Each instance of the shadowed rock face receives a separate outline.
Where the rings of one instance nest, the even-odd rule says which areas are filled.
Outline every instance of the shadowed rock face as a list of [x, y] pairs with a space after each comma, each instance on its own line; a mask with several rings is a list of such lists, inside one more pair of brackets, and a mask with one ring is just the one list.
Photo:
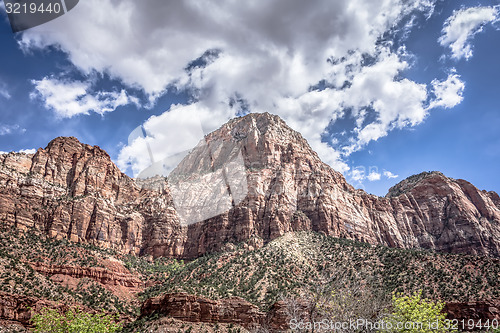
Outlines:
[[500, 301], [488, 300], [490, 301], [476, 301], [464, 303], [458, 302], [451, 302], [446, 304], [443, 311], [448, 314], [447, 318], [450, 319], [465, 320], [463, 321], [467, 323], [468, 320], [473, 319], [477, 323], [480, 319], [482, 323], [487, 321], [485, 320], [500, 320]]
[[[65, 311], [68, 311], [68, 306], [56, 302], [30, 297], [17, 295], [13, 295], [0, 291], [0, 320], [18, 323], [28, 326], [32, 324], [31, 320], [34, 314], [41, 311], [43, 308], [47, 308]], [[85, 310], [89, 310], [86, 307]]]
[[235, 297], [216, 301], [200, 296], [190, 295], [186, 293], [172, 293], [161, 296], [152, 298], [145, 301], [141, 308], [141, 317], [146, 317], [156, 313], [189, 322], [226, 323], [231, 323], [249, 327], [256, 325], [260, 325], [264, 322], [265, 314], [259, 311], [258, 307], [239, 297]]
[[[500, 256], [500, 199], [496, 193], [481, 191], [466, 181], [450, 179], [438, 172], [424, 173], [409, 178], [390, 189], [387, 197], [381, 198], [353, 188], [342, 175], [323, 163], [299, 133], [292, 130], [278, 117], [266, 113], [249, 115], [232, 120], [205, 138], [205, 144], [192, 150], [172, 173], [168, 180], [160, 177], [135, 181], [119, 171], [102, 149], [83, 144], [74, 138], [57, 138], [33, 155], [11, 153], [0, 157], [0, 223], [24, 230], [37, 228], [52, 236], [114, 248], [126, 252], [183, 258], [194, 258], [207, 252], [220, 250], [226, 242], [238, 243], [252, 238], [258, 244], [278, 237], [289, 231], [314, 230], [330, 235], [401, 248], [425, 248], [440, 251]], [[213, 187], [219, 192], [214, 197]]]

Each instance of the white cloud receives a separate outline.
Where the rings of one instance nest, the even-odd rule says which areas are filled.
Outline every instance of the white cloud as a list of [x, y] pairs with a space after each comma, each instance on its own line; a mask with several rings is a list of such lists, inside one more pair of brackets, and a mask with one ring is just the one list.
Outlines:
[[381, 174], [377, 172], [373, 171], [367, 176], [367, 179], [370, 181], [377, 181], [381, 179]]
[[366, 176], [364, 168], [355, 168], [350, 171], [350, 176], [353, 181], [360, 183], [367, 178], [366, 177]]
[[[364, 181], [367, 180], [371, 182], [377, 181], [381, 180], [382, 174], [378, 172], [378, 168], [373, 166], [369, 167], [367, 171], [364, 166], [357, 166], [348, 172], [348, 176], [350, 177], [350, 180], [362, 186]], [[394, 178], [398, 177], [398, 176], [384, 170], [383, 175], [388, 178]], [[387, 176], [390, 175], [391, 177]]]
[[[17, 153], [32, 154], [36, 153], [36, 149], [24, 149], [17, 151]], [[0, 150], [0, 155], [10, 154], [8, 153], [10, 152], [1, 151]]]
[[383, 174], [386, 178], [391, 179], [398, 178], [399, 176], [400, 175], [396, 175], [389, 171], [384, 170]]
[[449, 46], [453, 58], [458, 60], [462, 58], [469, 59], [472, 55], [472, 49], [471, 40], [475, 34], [482, 31], [484, 25], [491, 22], [498, 20], [499, 11], [497, 6], [492, 6], [488, 7], [475, 7], [454, 11], [452, 16], [447, 19], [442, 30], [442, 35], [438, 40], [442, 46]]
[[29, 96], [33, 99], [40, 98], [44, 103], [46, 108], [53, 110], [58, 117], [65, 118], [69, 118], [81, 114], [88, 114], [92, 111], [101, 114], [115, 110], [117, 107], [133, 103], [138, 104], [137, 98], [129, 96], [124, 89], [119, 93], [117, 92], [109, 92], [99, 91], [93, 95], [89, 92], [91, 87], [90, 82], [63, 80], [52, 77], [46, 77], [41, 80], [32, 80], [36, 90]]
[[16, 124], [14, 125], [10, 125], [2, 124], [4, 125], [0, 125], [0, 136], [7, 135], [14, 133], [23, 133], [27, 130], [24, 128], [23, 128]]
[[[400, 55], [391, 53], [386, 49], [381, 49], [376, 63], [372, 66], [360, 67], [352, 80], [351, 87], [343, 91], [345, 95], [343, 106], [352, 110], [352, 115], [355, 119], [357, 126], [354, 131], [356, 135], [351, 144], [343, 147], [343, 152], [346, 156], [364, 147], [369, 143], [387, 135], [392, 129], [418, 125], [425, 119], [427, 112], [425, 104], [427, 100], [427, 90], [425, 86], [407, 79], [397, 79], [401, 72], [410, 66], [405, 62], [401, 60]], [[376, 117], [365, 125], [368, 114]], [[371, 109], [370, 113], [366, 112], [366, 108]]]
[[28, 154], [32, 154], [36, 153], [36, 149], [23, 149], [18, 152]]
[[435, 97], [435, 98], [430, 104], [429, 108], [441, 107], [446, 108], [451, 108], [459, 104], [463, 99], [463, 92], [465, 88], [465, 83], [460, 80], [460, 76], [456, 74], [454, 70], [448, 75], [447, 79], [443, 81], [439, 81], [435, 78], [431, 83]]
[[[392, 129], [416, 125], [422, 122], [428, 112], [425, 106], [427, 95], [426, 85], [399, 77], [409, 67], [404, 49], [396, 52], [379, 43], [380, 38], [417, 10], [428, 15], [433, 12], [434, 0], [317, 0], [312, 3], [299, 0], [283, 0], [252, 2], [218, 1], [174, 1], [150, 0], [147, 5], [137, 1], [85, 0], [63, 17], [23, 33], [20, 44], [26, 50], [54, 45], [68, 54], [70, 60], [82, 73], [103, 72], [131, 87], [143, 89], [153, 100], [171, 86], [193, 92], [195, 103], [190, 106], [202, 121], [224, 121], [242, 109], [237, 107], [228, 108], [228, 101], [240, 98], [253, 113], [266, 111], [280, 115], [292, 127], [302, 133], [324, 161], [341, 171], [349, 170], [342, 157], [389, 133]], [[53, 89], [48, 89], [46, 105], [54, 109], [61, 117], [88, 112], [98, 102], [94, 99], [86, 100], [83, 94], [87, 89], [81, 83], [62, 90], [60, 97], [50, 93]], [[346, 109], [353, 110], [357, 121], [355, 142], [338, 152], [322, 141], [322, 133], [329, 124], [346, 115]], [[124, 147], [120, 159], [122, 165], [129, 165], [136, 171], [143, 167], [139, 162], [144, 151], [131, 144]], [[209, 50], [220, 50], [206, 65], [186, 70], [188, 64]], [[322, 81], [327, 83], [326, 89], [320, 91], [309, 89]], [[148, 137], [159, 138], [161, 133], [153, 132]], [[211, 118], [205, 116], [207, 112], [216, 114]], [[163, 121], [176, 121], [174, 116]], [[367, 65], [365, 59], [374, 59]]]
[[[168, 158], [172, 158], [172, 163], [179, 162], [179, 158], [193, 148], [203, 139], [205, 134], [215, 130], [223, 123], [229, 120], [233, 114], [231, 109], [222, 106], [214, 111], [199, 104], [195, 103], [188, 105], [173, 105], [170, 111], [158, 116], [152, 116], [139, 128], [130, 135], [128, 144], [120, 152], [116, 164], [123, 170], [130, 169], [134, 176], [138, 176], [141, 172], [146, 170], [152, 163], [168, 163]], [[170, 167], [160, 164], [161, 174]]]

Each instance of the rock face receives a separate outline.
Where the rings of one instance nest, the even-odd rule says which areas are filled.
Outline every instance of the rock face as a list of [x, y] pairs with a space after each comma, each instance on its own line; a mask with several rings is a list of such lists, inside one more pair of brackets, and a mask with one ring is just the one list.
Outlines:
[[139, 254], [144, 249], [155, 253], [155, 230], [157, 223], [161, 224], [162, 234], [167, 236], [169, 240], [160, 244], [168, 249], [162, 249], [162, 255], [180, 256], [182, 249], [177, 247], [176, 238], [170, 230], [180, 229], [175, 211], [170, 209], [168, 188], [161, 190], [142, 190], [133, 179], [122, 173], [110, 159], [108, 154], [98, 147], [82, 144], [75, 138], [55, 138], [45, 149], [39, 149], [34, 155], [13, 153], [0, 156], [0, 220], [4, 226], [13, 226], [23, 231], [33, 228], [40, 230], [54, 238], [66, 238], [72, 241], [90, 243], [102, 247], [116, 249], [125, 253]]
[[194, 322], [221, 323], [231, 323], [240, 325], [245, 327], [249, 327], [262, 324], [265, 318], [265, 314], [259, 311], [256, 306], [238, 297], [229, 298], [216, 301], [200, 296], [191, 295], [186, 293], [172, 293], [149, 299], [142, 305], [141, 312], [141, 317], [145, 317], [157, 313], [165, 316], [169, 316], [183, 321]]
[[[237, 324], [247, 328], [261, 326], [266, 327], [274, 331], [284, 331], [289, 329], [290, 319], [289, 314], [290, 310], [283, 301], [276, 302], [267, 313], [260, 312], [257, 307], [244, 300], [237, 297], [215, 301], [206, 298], [185, 293], [172, 293], [148, 299], [144, 302], [141, 309], [141, 318], [156, 314], [167, 316], [187, 322], [226, 323]], [[465, 303], [446, 303], [443, 312], [447, 314], [446, 318], [450, 319], [465, 320], [465, 326], [469, 325], [468, 320], [473, 319], [477, 324], [480, 319], [483, 324], [488, 320], [500, 320], [500, 305], [498, 301], [480, 301]], [[306, 303], [297, 303], [296, 308], [295, 318], [303, 318], [306, 323], [308, 320], [308, 308]]]
[[38, 299], [36, 298], [10, 294], [0, 291], [0, 320], [20, 323], [26, 326], [30, 326], [32, 317], [35, 313], [39, 313], [44, 308], [55, 309], [65, 311], [68, 309], [68, 305], [63, 305], [56, 302]]
[[491, 321], [496, 319], [497, 321], [500, 320], [500, 301], [480, 301], [464, 303], [454, 302], [447, 303], [442, 311], [448, 314], [447, 317], [449, 319], [465, 320], [465, 325], [469, 325], [467, 323], [469, 319], [473, 319], [477, 323], [480, 319], [483, 324], [488, 320]]
[[144, 284], [138, 276], [131, 274], [127, 269], [119, 270], [112, 270], [100, 267], [86, 267], [86, 268], [74, 266], [53, 265], [49, 265], [41, 263], [34, 263], [30, 265], [34, 270], [46, 276], [51, 277], [57, 275], [68, 276], [75, 279], [88, 278], [100, 283], [105, 286], [121, 286], [129, 288], [133, 290], [139, 291], [144, 288]]
[[[249, 115], [232, 120], [205, 138], [205, 144], [194, 148], [174, 170], [168, 180], [160, 177], [135, 181], [119, 171], [102, 149], [83, 144], [74, 138], [57, 138], [33, 155], [11, 153], [0, 157], [0, 222], [24, 230], [36, 227], [51, 236], [113, 248], [125, 252], [182, 258], [195, 258], [207, 252], [219, 250], [228, 242], [237, 243], [250, 239], [271, 240], [290, 231], [314, 230], [330, 235], [401, 248], [423, 248], [441, 251], [500, 256], [500, 198], [496, 193], [481, 191], [466, 181], [450, 179], [438, 172], [424, 173], [409, 178], [390, 189], [387, 197], [381, 198], [353, 188], [342, 175], [323, 163], [299, 133], [292, 130], [278, 117], [266, 113]], [[218, 175], [218, 183], [211, 174]]]
[[[286, 308], [286, 304], [282, 301], [276, 302], [267, 313], [261, 312], [258, 307], [238, 297], [227, 298], [215, 301], [201, 296], [197, 296], [185, 293], [169, 293], [161, 296], [151, 298], [145, 301], [141, 307], [140, 318], [146, 317], [157, 314], [174, 318], [182, 321], [198, 323], [200, 322], [209, 323], [227, 323], [239, 325], [248, 328], [267, 327], [275, 331], [285, 330], [289, 328], [290, 319]], [[301, 315], [305, 316], [306, 308], [300, 308]]]
[[[81, 310], [87, 313], [95, 314], [101, 312], [90, 308], [81, 304], [67, 304], [63, 302], [57, 302], [39, 298], [7, 293], [0, 291], [0, 330], [9, 324], [20, 324], [24, 327], [32, 327], [33, 324], [32, 319], [35, 314], [41, 313], [43, 309], [49, 309], [56, 310], [63, 313], [72, 308]], [[118, 320], [125, 322], [129, 322], [131, 318], [122, 314]]]

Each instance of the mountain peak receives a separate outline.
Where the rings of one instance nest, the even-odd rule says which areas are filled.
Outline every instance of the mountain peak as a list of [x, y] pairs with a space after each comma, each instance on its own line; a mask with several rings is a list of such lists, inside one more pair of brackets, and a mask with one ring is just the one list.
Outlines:
[[75, 137], [71, 136], [67, 137], [63, 136], [59, 136], [50, 141], [47, 145], [47, 148], [55, 145], [72, 143], [81, 144], [83, 144]]
[[77, 138], [72, 136], [68, 137], [60, 136], [50, 141], [45, 148], [46, 151], [51, 152], [59, 152], [70, 153], [88, 151], [86, 152], [91, 152], [93, 156], [99, 156], [104, 157], [111, 160], [109, 154], [104, 150], [98, 146], [93, 146], [80, 142]]
[[281, 135], [299, 136], [301, 139], [305, 140], [300, 134], [289, 127], [284, 120], [277, 115], [274, 115], [267, 112], [262, 113], [250, 113], [246, 115], [232, 119], [223, 125], [217, 130], [209, 134], [208, 137], [226, 135], [224, 134], [229, 134], [238, 141], [255, 131], [260, 135], [266, 134], [268, 132], [278, 133]]
[[379, 198], [353, 189], [340, 174], [322, 162], [300, 134], [289, 127], [278, 116], [262, 113], [248, 115], [230, 121], [208, 136], [186, 155], [159, 190], [140, 189], [134, 181], [120, 172], [99, 147], [82, 144], [74, 137], [53, 139], [45, 149], [39, 149], [33, 157], [29, 170], [19, 161], [9, 161], [0, 176], [0, 183], [7, 184], [0, 193], [0, 216], [5, 216], [5, 223], [26, 230], [34, 226], [52, 236], [85, 242], [94, 242], [103, 246], [138, 253], [192, 259], [209, 252], [220, 250], [228, 242], [235, 244], [256, 238], [256, 247], [292, 231], [318, 231], [332, 236], [403, 248], [426, 248], [442, 251], [500, 256], [500, 207], [497, 195], [480, 191], [470, 184], [445, 177], [441, 172], [425, 172], [409, 177], [390, 189], [387, 198]]
[[440, 178], [444, 181], [449, 180], [444, 174], [438, 171], [429, 171], [427, 172], [423, 172], [408, 177], [390, 188], [386, 197], [395, 197], [400, 195], [409, 191], [423, 181], [432, 178]]
[[218, 146], [234, 147], [236, 145], [240, 148], [247, 166], [252, 165], [268, 166], [273, 165], [278, 166], [284, 163], [292, 162], [298, 158], [311, 161], [311, 163], [322, 163], [317, 154], [310, 146], [305, 138], [298, 132], [289, 127], [284, 120], [278, 116], [266, 112], [264, 113], [251, 113], [247, 115], [233, 119], [228, 122], [215, 131], [206, 136], [206, 140], [209, 145]]

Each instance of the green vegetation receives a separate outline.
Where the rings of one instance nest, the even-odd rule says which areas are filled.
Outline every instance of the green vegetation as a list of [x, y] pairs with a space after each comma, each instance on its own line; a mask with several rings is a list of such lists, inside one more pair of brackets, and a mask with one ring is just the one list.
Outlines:
[[77, 309], [71, 309], [63, 314], [56, 310], [47, 308], [43, 308], [40, 314], [35, 314], [32, 320], [35, 328], [34, 333], [109, 333], [116, 332], [122, 328], [120, 324], [115, 323], [113, 317], [104, 313], [96, 314], [90, 314]]
[[166, 278], [182, 270], [184, 264], [184, 260], [179, 260], [161, 257], [159, 258], [148, 260], [142, 257], [138, 257], [134, 255], [126, 255], [121, 258], [124, 263], [125, 268], [131, 271], [139, 273], [144, 281], [147, 281], [157, 283], [161, 283]]
[[115, 258], [112, 250], [102, 249], [94, 245], [76, 243], [65, 240], [59, 240], [48, 238], [35, 231], [24, 233], [14, 229], [6, 228], [0, 230], [0, 290], [11, 294], [27, 296], [54, 301], [65, 304], [72, 304], [77, 303], [93, 309], [129, 315], [136, 315], [137, 307], [128, 300], [121, 299], [98, 283], [88, 278], [77, 279], [77, 285], [69, 287], [54, 281], [49, 277], [36, 271], [33, 267], [38, 264], [43, 264], [55, 266], [77, 266], [85, 268], [98, 267], [104, 267], [102, 263], [104, 259]]
[[445, 316], [442, 312], [444, 306], [444, 302], [436, 302], [422, 298], [422, 292], [417, 292], [410, 296], [399, 295], [393, 294], [392, 300], [393, 304], [393, 312], [388, 318], [388, 322], [391, 323], [392, 330], [387, 330], [390, 332], [420, 332], [424, 333], [439, 332], [446, 332], [450, 324], [446, 321]]
[[[225, 252], [209, 254], [188, 262], [166, 258], [139, 257], [132, 255], [124, 255], [112, 249], [103, 249], [98, 246], [48, 238], [35, 231], [23, 233], [13, 229], [0, 229], [0, 291], [16, 295], [28, 296], [55, 301], [62, 304], [77, 304], [94, 310], [120, 314], [133, 318], [137, 316], [140, 302], [150, 297], [169, 292], [185, 292], [215, 299], [239, 296], [258, 306], [261, 310], [266, 311], [279, 299], [307, 299], [318, 304], [314, 315], [341, 318], [346, 313], [341, 309], [350, 309], [351, 313], [358, 313], [360, 318], [388, 313], [390, 306], [390, 295], [396, 292], [407, 303], [413, 304], [416, 291], [421, 300], [465, 301], [500, 298], [500, 260], [495, 258], [439, 253], [421, 250], [393, 249], [350, 240], [335, 238], [312, 232], [300, 232], [288, 234], [267, 244], [258, 250], [246, 244], [228, 245]], [[73, 279], [69, 285], [58, 282], [34, 269], [38, 265], [93, 267], [105, 267], [105, 263], [110, 261], [121, 264], [144, 281], [149, 287], [145, 289], [135, 298], [118, 297], [98, 282], [89, 278]], [[158, 319], [144, 318], [145, 325]], [[358, 307], [357, 300], [369, 306]]]
[[228, 252], [207, 255], [178, 267], [162, 277], [162, 282], [147, 289], [139, 296], [144, 299], [167, 292], [182, 291], [206, 296], [213, 299], [237, 296], [244, 298], [265, 310], [283, 295], [299, 295], [305, 291], [314, 289], [319, 282], [329, 280], [335, 272], [342, 271], [355, 283], [364, 283], [368, 280], [371, 288], [389, 295], [394, 292], [409, 294], [421, 290], [423, 298], [440, 299], [451, 301], [465, 301], [484, 298], [488, 299], [500, 297], [500, 259], [453, 254], [446, 254], [420, 250], [393, 249], [382, 246], [372, 246], [368, 244], [350, 240], [334, 238], [311, 232], [298, 232], [275, 240], [260, 249], [251, 251], [243, 243]]

